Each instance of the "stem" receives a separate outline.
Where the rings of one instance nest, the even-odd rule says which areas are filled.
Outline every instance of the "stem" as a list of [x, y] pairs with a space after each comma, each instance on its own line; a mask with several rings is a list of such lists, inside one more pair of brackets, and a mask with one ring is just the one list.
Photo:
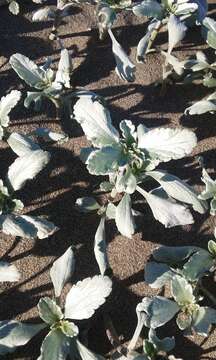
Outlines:
[[103, 315], [105, 326], [107, 336], [111, 344], [116, 350], [120, 355], [127, 356], [128, 351], [126, 347], [122, 345], [117, 334], [116, 329], [115, 329], [112, 321], [110, 316], [107, 314]]
[[204, 294], [210, 299], [215, 306], [216, 306], [216, 297], [205, 288], [202, 284], [201, 282], [199, 285], [200, 290], [204, 293], [202, 294]]
[[146, 53], [147, 54], [150, 50], [152, 46], [154, 41], [156, 38], [158, 34], [158, 33], [162, 27], [163, 25], [162, 21], [161, 23], [160, 21], [152, 32], [150, 36], [150, 37], [147, 48]]

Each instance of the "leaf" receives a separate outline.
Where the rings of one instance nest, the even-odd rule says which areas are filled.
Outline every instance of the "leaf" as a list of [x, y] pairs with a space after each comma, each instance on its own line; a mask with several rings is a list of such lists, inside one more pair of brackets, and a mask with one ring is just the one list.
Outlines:
[[23, 217], [11, 214], [9, 215], [1, 215], [0, 218], [0, 227], [5, 234], [25, 238], [36, 238], [37, 236], [37, 230], [34, 225], [25, 220]]
[[163, 8], [159, 2], [155, 0], [147, 0], [143, 1], [139, 4], [132, 7], [132, 10], [135, 15], [139, 17], [148, 16], [146, 17], [153, 18], [162, 19], [164, 15], [164, 11]]
[[141, 188], [137, 186], [137, 191], [142, 195], [143, 195], [151, 209], [155, 219], [162, 223], [165, 227], [169, 228], [175, 226], [191, 224], [194, 222], [192, 216], [190, 212], [186, 207], [171, 200], [169, 198], [165, 198], [166, 193], [164, 194], [160, 192], [160, 195], [157, 190], [157, 195], [154, 194], [155, 190], [152, 192], [147, 192]]
[[74, 272], [75, 268], [75, 258], [74, 253], [72, 247], [69, 247], [64, 254], [55, 261], [52, 266], [50, 271], [50, 275], [54, 288], [55, 293], [55, 297], [60, 297], [60, 296], [65, 284], [70, 280]]
[[145, 282], [153, 288], [160, 288], [170, 282], [173, 277], [175, 274], [169, 267], [168, 265], [154, 262], [150, 262], [146, 264], [145, 269]]
[[19, 280], [21, 276], [21, 275], [15, 266], [6, 262], [2, 261], [0, 261], [0, 282], [14, 282]]
[[198, 212], [202, 214], [206, 212], [207, 206], [207, 205], [204, 201], [200, 201], [198, 197], [198, 194], [186, 183], [181, 180], [177, 177], [163, 171], [150, 171], [152, 172], [147, 172], [146, 175], [150, 176], [158, 182], [166, 192], [168, 195], [181, 202], [192, 205], [193, 209]]
[[116, 67], [115, 70], [120, 79], [125, 80], [123, 81], [133, 82], [135, 79], [135, 66], [131, 61], [126, 53], [116, 39], [111, 29], [107, 29], [110, 37], [112, 41], [112, 49], [115, 59], [116, 63]]
[[84, 197], [82, 198], [78, 198], [76, 201], [75, 205], [78, 210], [83, 213], [86, 213], [100, 209], [101, 206], [98, 203], [93, 197]]
[[185, 312], [180, 312], [177, 317], [176, 320], [177, 325], [181, 331], [182, 330], [190, 329], [192, 320], [192, 316], [189, 313]]
[[95, 235], [94, 246], [94, 251], [95, 257], [99, 267], [101, 275], [104, 275], [106, 271], [109, 267], [109, 264], [107, 254], [106, 238], [105, 229], [105, 221], [106, 219], [104, 215], [101, 219]]
[[179, 306], [173, 301], [160, 296], [156, 296], [153, 298], [145, 297], [139, 305], [140, 305], [140, 309], [146, 313], [147, 317], [145, 326], [149, 327], [150, 328], [155, 329], [162, 326], [171, 320], [176, 314], [179, 310]]
[[171, 282], [171, 291], [172, 295], [179, 306], [186, 306], [187, 304], [191, 304], [195, 303], [196, 300], [194, 295], [193, 294], [193, 290], [192, 286], [188, 283], [186, 279], [178, 275], [174, 276]]
[[211, 324], [216, 324], [216, 310], [209, 307], [199, 307], [198, 311], [193, 314], [193, 321], [192, 326], [196, 333], [203, 336], [208, 336], [209, 330]]
[[135, 330], [132, 338], [128, 346], [128, 349], [131, 353], [131, 350], [135, 349], [141, 332], [144, 326], [146, 326], [147, 319], [147, 315], [144, 311], [142, 304], [142, 301], [140, 304], [139, 302], [136, 308], [137, 320], [136, 330], [135, 328]]
[[116, 168], [125, 162], [125, 155], [123, 154], [122, 147], [119, 145], [114, 145], [112, 146], [106, 146], [102, 148], [91, 153], [88, 158], [86, 162], [89, 173], [93, 175], [107, 175], [111, 173], [116, 170]]
[[208, 251], [214, 256], [212, 257], [216, 257], [216, 242], [212, 240], [211, 239], [208, 243]]
[[97, 275], [92, 278], [87, 278], [81, 281], [74, 285], [67, 295], [65, 305], [65, 318], [68, 318], [77, 320], [88, 319], [94, 314], [95, 310], [105, 302], [105, 298], [108, 297], [112, 289], [112, 283], [110, 279], [106, 276]]
[[35, 150], [37, 151], [32, 151], [25, 155], [17, 158], [9, 168], [7, 177], [10, 184], [14, 191], [20, 190], [25, 184], [27, 180], [33, 179], [42, 169], [46, 166], [50, 159], [50, 155], [48, 152], [40, 150]]
[[65, 335], [63, 333], [59, 328], [55, 329], [54, 327], [48, 334], [45, 338], [42, 344], [41, 349], [41, 353], [38, 359], [39, 360], [66, 360], [68, 353], [69, 355], [70, 347], [70, 338], [69, 338]]
[[16, 90], [12, 90], [9, 94], [1, 98], [0, 103], [0, 122], [1, 126], [6, 127], [9, 125], [10, 117], [9, 119], [9, 114], [14, 107], [16, 106], [19, 101], [21, 97], [21, 92]]
[[170, 54], [175, 46], [185, 37], [185, 35], [187, 28], [180, 20], [180, 19], [173, 14], [169, 17], [169, 18], [167, 26], [168, 28], [168, 53]]
[[50, 236], [58, 230], [59, 230], [59, 228], [49, 221], [40, 217], [24, 215], [20, 216], [25, 220], [31, 224], [35, 227], [37, 232], [37, 236], [39, 239], [43, 239], [48, 237]]
[[14, 132], [16, 133], [12, 133], [7, 140], [8, 143], [12, 150], [19, 156], [23, 156], [31, 152], [31, 151], [40, 150], [40, 149], [39, 145], [35, 144], [28, 136], [21, 134]]
[[181, 76], [184, 72], [184, 66], [185, 62], [183, 61], [179, 61], [176, 57], [172, 55], [167, 52], [163, 51], [161, 51], [161, 54], [165, 56], [166, 60], [166, 64], [167, 63], [172, 66], [174, 71], [175, 71], [177, 75]]
[[44, 8], [38, 10], [33, 13], [32, 21], [36, 22], [37, 21], [45, 21], [51, 18], [55, 15], [53, 11], [48, 7], [44, 7]]
[[35, 135], [39, 137], [41, 137], [47, 140], [52, 141], [60, 142], [60, 143], [64, 142], [68, 140], [68, 136], [64, 133], [60, 133], [54, 132], [47, 128], [37, 128], [37, 129], [33, 131], [33, 135]]
[[26, 344], [39, 332], [47, 326], [44, 324], [28, 324], [22, 323], [18, 321], [12, 320], [6, 320], [0, 322], [0, 354], [2, 355], [13, 352], [15, 351], [17, 347], [22, 346]]
[[39, 315], [44, 322], [50, 325], [52, 325], [58, 322], [63, 319], [63, 314], [60, 307], [56, 304], [56, 302], [48, 297], [44, 297], [39, 300], [38, 307]]
[[13, 0], [11, 2], [10, 0], [9, 7], [9, 11], [14, 15], [18, 15], [19, 13], [19, 3], [18, 5], [17, 1]]
[[126, 141], [127, 142], [132, 143], [136, 141], [137, 136], [136, 132], [135, 127], [132, 122], [133, 121], [127, 120], [122, 120], [119, 125], [120, 129], [121, 129], [122, 135]]
[[216, 180], [213, 180], [204, 168], [203, 167], [202, 173], [202, 177], [201, 179], [204, 183], [206, 187], [204, 191], [199, 195], [199, 198], [203, 200], [207, 200], [214, 197], [216, 194]]
[[92, 97], [88, 97], [82, 96], [76, 103], [74, 107], [74, 115], [75, 119], [79, 122], [88, 140], [92, 142], [94, 146], [100, 147], [115, 144], [119, 142], [119, 135], [116, 129], [113, 127], [109, 111], [99, 102]]
[[60, 60], [58, 65], [58, 69], [56, 75], [55, 82], [58, 82], [63, 84], [66, 88], [70, 88], [70, 77], [73, 69], [72, 60], [68, 50], [66, 49], [62, 49], [61, 52]]
[[209, 253], [209, 252], [203, 249], [200, 249], [200, 250], [193, 254], [184, 266], [182, 272], [183, 276], [189, 281], [196, 281], [200, 278], [207, 272], [211, 269], [214, 264], [214, 261], [212, 257]]
[[116, 215], [115, 222], [116, 220], [116, 225], [121, 234], [130, 238], [131, 238], [135, 231], [135, 224], [131, 206], [131, 199], [129, 194], [124, 194], [124, 195], [120, 202], [116, 208]]
[[187, 115], [198, 115], [203, 114], [208, 112], [212, 112], [216, 111], [216, 101], [204, 100], [202, 100], [197, 102], [191, 106], [185, 109], [184, 113]]
[[[176, 11], [175, 9], [175, 14], [176, 16], [189, 15], [195, 12], [198, 8], [198, 4], [194, 3], [196, 2], [191, 3], [189, 2], [184, 2], [184, 0], [181, 4], [181, 2], [177, 3], [178, 5]], [[194, 1], [196, 0], [192, 0]]]
[[199, 247], [191, 246], [160, 246], [160, 247], [153, 251], [153, 257], [156, 261], [161, 262], [163, 262], [171, 264], [176, 264], [180, 263], [190, 257], [195, 252], [200, 250], [200, 248]]
[[78, 340], [76, 340], [76, 344], [80, 355], [82, 360], [105, 360], [105, 358], [103, 356], [96, 354], [91, 351], [86, 347]]
[[182, 158], [190, 153], [197, 143], [197, 139], [195, 134], [191, 131], [186, 129], [182, 129], [176, 128], [177, 129], [167, 128], [156, 128], [148, 131], [138, 137], [138, 147], [146, 150], [151, 154], [152, 154], [162, 161], [169, 161], [172, 159], [178, 159]]
[[166, 337], [162, 339], [159, 339], [156, 334], [156, 332], [155, 330], [150, 328], [149, 331], [148, 337], [150, 342], [156, 347], [157, 351], [157, 352], [162, 351], [166, 352], [167, 353], [171, 351], [175, 346], [175, 338], [173, 337]]
[[129, 165], [127, 165], [123, 170], [122, 172], [121, 169], [120, 169], [116, 178], [115, 185], [115, 187], [118, 193], [125, 192], [129, 194], [133, 194], [136, 190], [137, 182], [135, 175], [133, 175], [132, 171]]
[[13, 69], [18, 75], [18, 76], [22, 79], [29, 85], [33, 87], [39, 89], [43, 89], [46, 85], [47, 87], [46, 80], [46, 72], [27, 57], [21, 54], [17, 53], [11, 56], [9, 62]]

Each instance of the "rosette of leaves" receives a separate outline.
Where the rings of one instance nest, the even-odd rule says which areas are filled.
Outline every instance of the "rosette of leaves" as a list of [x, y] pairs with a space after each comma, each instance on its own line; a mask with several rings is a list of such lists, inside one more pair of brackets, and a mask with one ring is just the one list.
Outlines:
[[48, 297], [41, 298], [38, 304], [38, 312], [40, 317], [43, 322], [38, 324], [33, 324], [7, 320], [0, 322], [0, 354], [2, 355], [15, 351], [17, 348], [26, 344], [37, 334], [44, 329], [48, 329], [48, 333], [45, 337], [41, 346], [39, 360], [54, 360], [65, 359], [69, 356], [75, 360], [89, 360], [93, 359], [98, 360], [104, 360], [103, 357], [95, 354], [79, 341], [79, 328], [76, 322], [77, 320], [90, 319], [95, 312], [105, 301], [110, 294], [112, 289], [112, 281], [106, 276], [97, 275], [91, 278], [87, 278], [72, 286], [66, 296], [64, 307], [60, 307], [60, 296], [65, 284], [70, 280], [73, 274], [75, 266], [75, 259], [71, 246], [62, 256], [55, 261], [50, 271], [51, 278], [54, 288], [55, 297], [52, 299]]
[[69, 53], [67, 49], [62, 49], [57, 71], [56, 72], [51, 69], [51, 61], [49, 58], [43, 66], [39, 66], [32, 61], [27, 57], [21, 54], [15, 54], [10, 57], [10, 64], [14, 70], [22, 80], [24, 80], [27, 85], [36, 90], [32, 91], [28, 91], [24, 102], [24, 106], [28, 108], [34, 102], [34, 107], [36, 111], [40, 110], [43, 99], [47, 99], [53, 102], [58, 109], [60, 107], [66, 94], [66, 90], [70, 89], [70, 78], [72, 71], [72, 61]]
[[[209, 63], [207, 58], [203, 52], [199, 51], [196, 55], [196, 59], [190, 59], [184, 62], [184, 68], [191, 72], [185, 77], [185, 83], [197, 82], [198, 81], [204, 86], [212, 89], [216, 89], [216, 61], [211, 64]], [[197, 102], [185, 110], [185, 114], [194, 115], [198, 115], [203, 114], [208, 112], [215, 113], [216, 109], [216, 90], [210, 95], [205, 98]]]
[[[98, 212], [102, 213], [102, 217], [114, 217], [117, 227], [121, 234], [130, 237], [135, 233], [135, 225], [132, 204], [132, 196], [136, 191], [143, 197], [150, 207], [156, 220], [160, 222], [166, 227], [189, 224], [193, 223], [193, 218], [187, 205], [190, 205], [200, 213], [204, 213], [206, 209], [206, 203], [198, 199], [197, 193], [187, 184], [175, 176], [155, 168], [161, 163], [182, 158], [191, 152], [197, 141], [194, 133], [185, 129], [158, 128], [149, 129], [142, 125], [138, 125], [137, 130], [130, 120], [121, 120], [120, 125], [121, 133], [113, 127], [109, 110], [91, 96], [80, 98], [74, 106], [74, 117], [80, 124], [87, 137], [92, 143], [92, 147], [82, 149], [80, 155], [82, 160], [86, 163], [89, 173], [93, 175], [107, 175], [109, 180], [101, 183], [100, 189], [110, 193], [111, 201], [115, 203], [116, 196], [123, 196], [117, 206], [113, 203], [111, 215], [107, 213], [110, 209], [109, 202]], [[160, 186], [149, 191], [144, 190], [140, 185], [151, 179], [155, 180]], [[93, 210], [98, 211], [97, 204], [93, 203]]]
[[210, 214], [214, 216], [216, 215], [216, 180], [213, 180], [204, 168], [203, 167], [202, 174], [202, 178], [201, 178], [205, 185], [205, 189], [199, 196], [200, 199], [207, 200], [211, 199], [210, 204]]
[[45, 238], [54, 233], [58, 228], [52, 223], [40, 217], [32, 216], [24, 214], [19, 216], [19, 212], [25, 207], [21, 200], [15, 198], [16, 192], [22, 189], [27, 181], [36, 177], [41, 170], [45, 168], [50, 159], [50, 154], [46, 151], [41, 150], [39, 146], [26, 136], [16, 133], [12, 133], [6, 140], [11, 148], [18, 156], [14, 162], [10, 165], [4, 182], [0, 179], [0, 228], [2, 232], [9, 235], [27, 238], [35, 238], [37, 237], [41, 239]]
[[147, 17], [151, 19], [147, 32], [140, 41], [137, 48], [137, 62], [143, 62], [145, 55], [149, 52], [156, 37], [163, 26], [167, 26], [168, 32], [168, 53], [171, 53], [172, 49], [176, 46], [176, 44], [184, 38], [187, 28], [184, 21], [195, 16], [197, 22], [201, 23], [207, 12], [207, 1], [203, 0], [199, 1], [163, 0], [160, 2], [156, 0], [145, 0], [133, 6], [132, 10], [135, 15], [139, 17]]

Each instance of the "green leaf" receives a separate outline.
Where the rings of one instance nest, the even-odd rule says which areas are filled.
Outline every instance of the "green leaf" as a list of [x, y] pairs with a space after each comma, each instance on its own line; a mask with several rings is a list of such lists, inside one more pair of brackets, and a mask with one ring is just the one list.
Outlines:
[[191, 315], [184, 312], [180, 312], [177, 317], [176, 320], [177, 326], [178, 326], [180, 330], [185, 330], [189, 328], [190, 328], [192, 321], [192, 317]]
[[157, 355], [157, 351], [152, 343], [147, 340], [144, 340], [143, 345], [144, 352], [147, 356], [148, 355], [149, 358], [152, 359]]
[[42, 320], [46, 323], [50, 325], [52, 325], [58, 322], [62, 319], [63, 319], [63, 314], [60, 307], [57, 305], [55, 301], [47, 297], [46, 297], [39, 299], [38, 308], [39, 314]]
[[191, 285], [187, 282], [187, 280], [182, 277], [178, 275], [177, 275], [175, 276], [174, 276], [171, 282], [171, 291], [172, 295], [179, 306], [184, 306], [188, 304], [192, 304], [195, 303], [196, 300], [194, 295], [193, 294], [193, 289]]
[[207, 37], [207, 41], [208, 45], [214, 49], [216, 49], [216, 30], [215, 32], [211, 31], [208, 31]]
[[74, 253], [72, 247], [69, 247], [62, 256], [57, 259], [53, 264], [50, 271], [50, 276], [54, 287], [55, 295], [56, 297], [60, 297], [60, 296], [65, 284], [70, 280], [74, 272], [75, 268], [75, 260]]
[[208, 248], [209, 252], [214, 256], [212, 257], [216, 257], [216, 242], [212, 240], [211, 239], [208, 243]]
[[124, 195], [120, 202], [116, 208], [116, 217], [115, 219], [117, 227], [121, 234], [130, 238], [131, 238], [135, 231], [135, 224], [131, 206], [131, 199], [129, 194], [124, 194]]
[[15, 351], [17, 347], [22, 346], [26, 344], [39, 332], [47, 326], [44, 324], [27, 324], [12, 320], [6, 320], [0, 322], [0, 355], [2, 355], [13, 352]]

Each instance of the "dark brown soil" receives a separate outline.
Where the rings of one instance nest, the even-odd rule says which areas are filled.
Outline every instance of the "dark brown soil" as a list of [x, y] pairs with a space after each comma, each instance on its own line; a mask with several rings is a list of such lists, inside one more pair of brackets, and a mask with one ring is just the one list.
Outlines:
[[[22, 239], [17, 242], [12, 238], [1, 234], [0, 256], [16, 265], [22, 273], [21, 282], [13, 286], [1, 285], [0, 310], [0, 319], [38, 320], [36, 304], [41, 296], [52, 295], [52, 287], [49, 277], [49, 269], [53, 261], [59, 256], [72, 244], [76, 247], [77, 264], [73, 281], [99, 273], [93, 252], [93, 241], [98, 219], [93, 216], [82, 216], [73, 208], [76, 198], [90, 194], [99, 179], [89, 176], [78, 157], [80, 149], [87, 142], [78, 126], [70, 124], [66, 118], [62, 126], [68, 130], [70, 128], [72, 137], [66, 144], [46, 146], [52, 154], [52, 158], [47, 168], [38, 176], [36, 181], [28, 183], [20, 195], [31, 214], [48, 216], [61, 230], [48, 239], [31, 241]], [[137, 64], [136, 81], [130, 85], [120, 81], [115, 73], [110, 40], [100, 42], [95, 28], [93, 9], [85, 5], [82, 10], [74, 7], [72, 13], [60, 30], [65, 46], [74, 52], [74, 70], [73, 85], [84, 86], [106, 97], [116, 126], [124, 118], [133, 120], [135, 124], [142, 122], [148, 126], [184, 126], [195, 131], [199, 143], [192, 156], [180, 161], [172, 162], [169, 166], [172, 172], [185, 179], [201, 190], [201, 170], [195, 158], [198, 154], [203, 156], [207, 167], [214, 173], [215, 169], [216, 129], [215, 115], [208, 115], [197, 117], [183, 117], [183, 112], [190, 102], [201, 99], [207, 92], [199, 86], [184, 87], [177, 85], [168, 87], [165, 95], [160, 98], [160, 90], [152, 85], [161, 75], [161, 66], [163, 59], [157, 54], [149, 55], [145, 64]], [[109, 259], [114, 275], [114, 289], [110, 300], [104, 308], [109, 310], [119, 335], [123, 335], [125, 343], [131, 338], [136, 324], [135, 306], [144, 296], [154, 294], [149, 287], [144, 284], [144, 267], [153, 249], [158, 245], [198, 245], [204, 247], [212, 236], [216, 223], [216, 219], [207, 215], [201, 216], [194, 214], [196, 222], [192, 227], [167, 229], [153, 219], [149, 209], [144, 208], [144, 217], [138, 220], [138, 233], [131, 239], [120, 236], [112, 222], [107, 227], [109, 247]], [[40, 63], [48, 56], [52, 56], [57, 62], [60, 51], [58, 44], [47, 41], [52, 23], [30, 23], [31, 11], [35, 6], [29, 5], [23, 16], [12, 17], [5, 7], [0, 8], [0, 95], [2, 96], [11, 89], [25, 87], [8, 64], [9, 57], [17, 51]], [[175, 325], [171, 324], [165, 334], [176, 335], [177, 344], [175, 354], [185, 360], [216, 359], [216, 332], [212, 331], [208, 339], [185, 337], [177, 331]], [[61, 130], [61, 124], [56, 118], [55, 109], [45, 103], [42, 114], [27, 110], [21, 105], [12, 113], [11, 129], [26, 133], [38, 126], [49, 127], [57, 131]], [[147, 26], [128, 14], [120, 14], [114, 30], [120, 42], [135, 62], [136, 46]], [[111, 349], [103, 328], [102, 319], [100, 315], [93, 320], [89, 336], [90, 347], [102, 354], [107, 354]], [[175, 52], [181, 59], [204, 47], [198, 28], [191, 30], [181, 46]], [[41, 339], [40, 335], [28, 345], [4, 359], [36, 359], [39, 353]], [[14, 156], [7, 146], [2, 145], [0, 151], [0, 177], [3, 177]], [[166, 33], [159, 35], [158, 44], [166, 44]], [[211, 9], [214, 15], [215, 1], [211, 1]]]

